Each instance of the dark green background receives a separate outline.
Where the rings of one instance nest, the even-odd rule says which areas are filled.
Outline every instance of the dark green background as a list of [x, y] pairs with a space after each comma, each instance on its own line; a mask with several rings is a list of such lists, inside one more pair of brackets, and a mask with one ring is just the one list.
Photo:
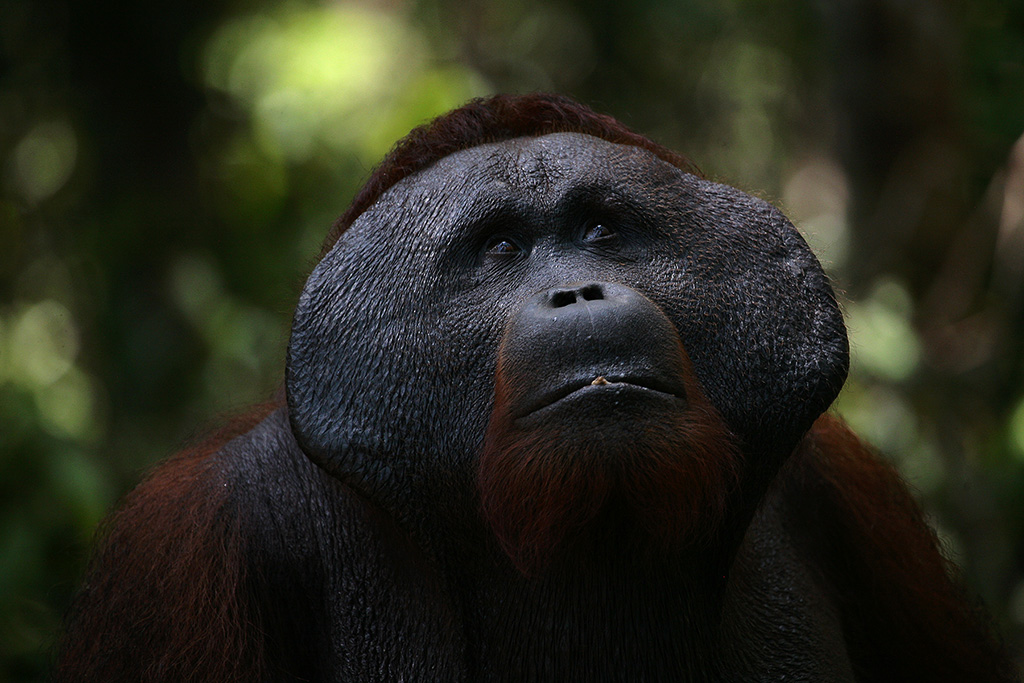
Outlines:
[[478, 94], [554, 89], [574, 96], [693, 158], [706, 173], [778, 203], [801, 228], [831, 273], [844, 301], [853, 344], [853, 371], [837, 409], [906, 473], [973, 591], [985, 598], [1018, 657], [1024, 646], [1024, 3], [981, 0], [960, 3], [917, 0], [558, 0], [511, 3], [444, 0], [322, 3], [198, 0], [123, 3], [49, 0], [0, 0], [0, 681], [38, 680], [99, 520], [148, 468], [224, 415], [268, 396], [281, 380], [289, 314], [326, 229], [388, 146], [413, 126]]

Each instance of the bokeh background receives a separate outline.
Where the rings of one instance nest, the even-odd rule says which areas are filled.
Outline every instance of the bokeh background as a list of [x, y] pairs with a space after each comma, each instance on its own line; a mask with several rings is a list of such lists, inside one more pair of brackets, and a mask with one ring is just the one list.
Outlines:
[[989, 605], [1015, 653], [1024, 653], [1024, 3], [1017, 0], [525, 0], [519, 3], [448, 0], [312, 1], [188, 0], [123, 3], [100, 0], [0, 0], [0, 682], [43, 679], [51, 645], [99, 521], [146, 470], [222, 416], [268, 396], [280, 382], [290, 312], [328, 226], [388, 147], [410, 128], [472, 97], [499, 91], [555, 90], [570, 94], [689, 156], [707, 173], [777, 203], [791, 216], [828, 267], [844, 302], [853, 345], [853, 370], [836, 409], [904, 471], [971, 587]]

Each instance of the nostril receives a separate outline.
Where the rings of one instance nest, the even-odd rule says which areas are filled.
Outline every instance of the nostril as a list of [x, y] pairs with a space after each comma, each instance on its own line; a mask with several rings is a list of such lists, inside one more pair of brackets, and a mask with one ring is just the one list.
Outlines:
[[605, 299], [604, 291], [600, 283], [589, 283], [581, 285], [554, 289], [548, 291], [549, 303], [552, 308], [560, 308], [576, 304]]
[[551, 294], [550, 301], [553, 308], [560, 308], [574, 304], [577, 300], [577, 291], [573, 289], [560, 289], [555, 291]]
[[602, 288], [597, 284], [592, 283], [585, 286], [580, 289], [579, 292], [581, 298], [586, 301], [592, 301], [604, 299]]

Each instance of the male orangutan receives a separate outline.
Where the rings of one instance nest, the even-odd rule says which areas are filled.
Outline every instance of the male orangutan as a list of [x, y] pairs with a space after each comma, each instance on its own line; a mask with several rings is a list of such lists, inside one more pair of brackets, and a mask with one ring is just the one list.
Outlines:
[[792, 225], [773, 207], [736, 189], [707, 181], [681, 156], [562, 96], [527, 95], [476, 100], [413, 131], [389, 154], [336, 225], [298, 300], [280, 400], [158, 468], [111, 519], [61, 646], [57, 678], [64, 681], [1006, 681], [1015, 678], [1008, 659], [954, 581], [922, 514], [896, 475], [826, 411], [845, 381], [849, 351], [842, 317], [822, 268]]

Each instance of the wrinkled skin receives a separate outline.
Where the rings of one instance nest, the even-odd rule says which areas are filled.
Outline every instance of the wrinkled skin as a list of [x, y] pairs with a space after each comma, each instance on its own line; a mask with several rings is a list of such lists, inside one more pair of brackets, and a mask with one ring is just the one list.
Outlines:
[[[301, 446], [324, 469], [388, 510], [438, 565], [442, 585], [457, 577], [459, 603], [472, 676], [527, 680], [533, 675], [619, 678], [634, 670], [656, 677], [715, 670], [721, 645], [712, 625], [730, 587], [722, 582], [751, 516], [783, 459], [832, 398], [846, 377], [847, 347], [842, 320], [820, 267], [792, 226], [772, 207], [734, 189], [689, 176], [645, 151], [571, 132], [471, 148], [448, 157], [392, 189], [348, 230], [313, 272], [302, 295], [289, 351], [288, 394], [291, 422]], [[532, 578], [517, 576], [478, 525], [473, 482], [494, 402], [499, 346], [517, 342], [508, 328], [529, 301], [545, 290], [588, 282], [622, 285], [652, 303], [665, 317], [667, 332], [625, 324], [617, 333], [633, 335], [621, 347], [642, 349], [654, 333], [686, 349], [701, 387], [744, 446], [744, 470], [713, 542], [693, 543], [685, 536], [666, 552], [647, 553], [627, 520], [620, 534], [602, 535], [618, 523], [614, 510], [592, 524], [600, 540], [554, 553], [554, 565]], [[784, 540], [771, 541], [771, 578], [787, 588], [773, 599], [785, 602], [795, 589], [823, 608], [790, 613], [794, 641], [827, 658], [838, 679], [850, 673], [825, 599]], [[672, 406], [641, 404], [631, 395], [615, 406], [598, 390], [540, 418], [556, 422], [570, 441], [641, 439], [644, 420], [661, 421]], [[615, 358], [591, 364], [582, 345], [579, 357], [564, 353], [568, 376], [582, 365], [595, 376], [614, 373]], [[558, 360], [538, 360], [535, 394], [560, 387]], [[791, 663], [806, 672], [810, 653]], [[759, 612], [773, 610], [760, 599]]]
[[793, 226], [772, 206], [730, 187], [698, 179], [642, 149], [576, 133], [558, 133], [472, 147], [443, 158], [392, 186], [344, 232], [309, 276], [296, 312], [286, 368], [286, 401], [224, 441], [172, 459], [132, 495], [115, 518], [69, 622], [57, 680], [600, 681], [1010, 681], [1009, 664], [952, 583], [934, 537], [902, 483], [836, 420], [823, 415], [846, 379], [847, 343], [842, 318], [822, 270]]
[[[602, 281], [626, 285], [658, 305], [675, 326], [706, 394], [736, 433], [760, 453], [750, 459], [749, 476], [763, 485], [798, 439], [833, 398], [845, 378], [848, 348], [841, 318], [821, 268], [795, 230], [774, 207], [733, 189], [689, 176], [642, 150], [570, 132], [477, 147], [453, 155], [396, 186], [355, 223], [314, 270], [301, 297], [289, 350], [288, 381], [290, 415], [300, 442], [319, 464], [378, 496], [407, 498], [425, 485], [469, 490], [453, 474], [472, 479], [493, 396], [496, 355], [507, 322], [528, 298], [545, 289], [578, 282]], [[489, 241], [503, 238], [518, 243], [521, 253], [500, 255], [484, 254]], [[595, 224], [607, 225], [615, 237], [587, 242], [584, 232]]]

